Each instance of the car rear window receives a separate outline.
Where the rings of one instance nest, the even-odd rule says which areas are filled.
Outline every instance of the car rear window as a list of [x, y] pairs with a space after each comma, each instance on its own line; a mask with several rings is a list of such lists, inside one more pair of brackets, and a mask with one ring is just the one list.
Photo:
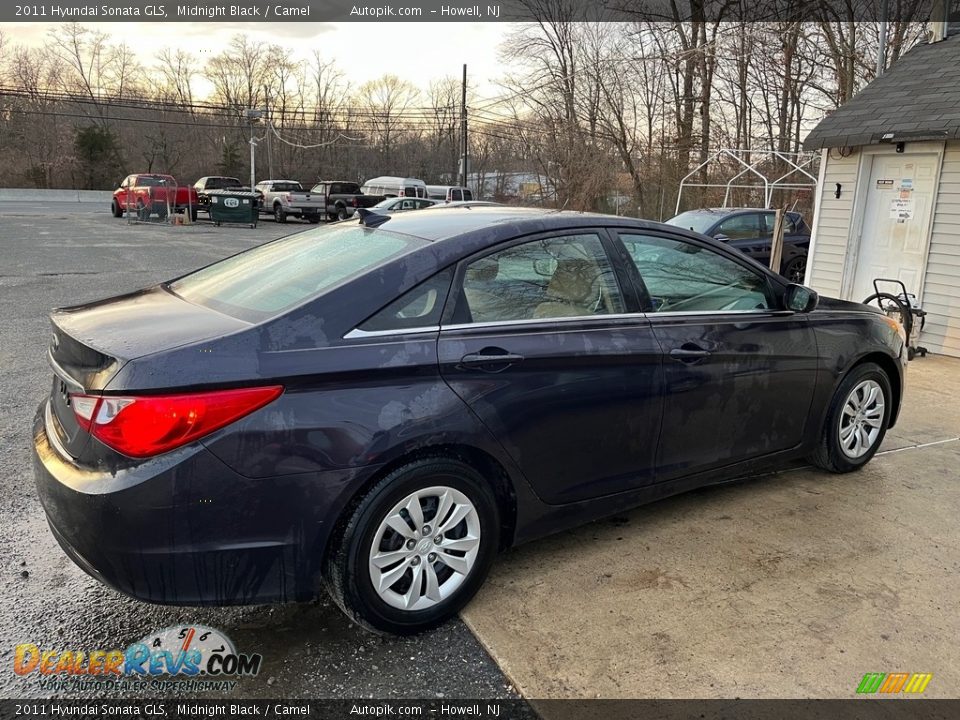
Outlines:
[[244, 320], [255, 322], [275, 316], [393, 259], [425, 245], [427, 241], [414, 237], [356, 226], [344, 227], [331, 226], [304, 232], [266, 244], [231, 257], [185, 276], [171, 283], [169, 289], [182, 298]]
[[698, 211], [687, 211], [665, 222], [668, 224], [701, 233], [705, 233], [719, 218], [717, 214], [713, 213]]

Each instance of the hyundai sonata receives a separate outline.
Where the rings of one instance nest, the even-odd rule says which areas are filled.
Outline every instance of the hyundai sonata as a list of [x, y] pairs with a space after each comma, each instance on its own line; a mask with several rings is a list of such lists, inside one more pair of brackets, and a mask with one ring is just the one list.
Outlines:
[[458, 611], [477, 590], [498, 550], [642, 503], [804, 457], [830, 472], [855, 471], [869, 461], [899, 413], [903, 383], [904, 344], [899, 324], [865, 305], [829, 299], [787, 281], [722, 243], [676, 227], [619, 217], [500, 207], [454, 207], [387, 217], [373, 214], [277, 240], [142, 291], [52, 313], [51, 393], [38, 412], [34, 428], [35, 474], [51, 530], [68, 555], [89, 574], [129, 595], [153, 602], [192, 605], [308, 600], [326, 588], [348, 614], [370, 629], [404, 634], [433, 626]]

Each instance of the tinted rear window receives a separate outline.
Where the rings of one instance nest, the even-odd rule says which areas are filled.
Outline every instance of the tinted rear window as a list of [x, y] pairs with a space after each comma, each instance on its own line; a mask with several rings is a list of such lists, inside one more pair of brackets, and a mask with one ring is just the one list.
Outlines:
[[266, 244], [229, 258], [183, 277], [170, 284], [171, 291], [187, 300], [244, 320], [257, 321], [272, 317], [321, 294], [339, 284], [362, 274], [412, 250], [426, 245], [427, 241], [409, 236], [355, 226], [319, 228]]
[[303, 189], [300, 183], [292, 182], [288, 182], [286, 183], [273, 183], [270, 189], [276, 192], [289, 192], [302, 191]]
[[667, 221], [665, 223], [675, 226], [701, 233], [706, 233], [707, 230], [722, 217], [714, 213], [698, 211], [687, 211]]

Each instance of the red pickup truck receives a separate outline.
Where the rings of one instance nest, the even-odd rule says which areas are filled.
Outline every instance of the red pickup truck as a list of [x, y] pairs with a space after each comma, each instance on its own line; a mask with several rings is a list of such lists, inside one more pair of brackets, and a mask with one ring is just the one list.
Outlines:
[[179, 186], [175, 178], [169, 175], [148, 173], [129, 175], [123, 180], [118, 189], [114, 191], [111, 209], [114, 217], [121, 217], [126, 210], [135, 211], [139, 220], [146, 220], [153, 214], [158, 215], [161, 220], [165, 219], [170, 211], [189, 214], [192, 221], [197, 220], [198, 202], [197, 191], [191, 186]]

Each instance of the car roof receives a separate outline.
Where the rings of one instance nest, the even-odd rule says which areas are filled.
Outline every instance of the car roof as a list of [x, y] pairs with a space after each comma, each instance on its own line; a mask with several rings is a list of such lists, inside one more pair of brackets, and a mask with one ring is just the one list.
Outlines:
[[389, 221], [381, 225], [382, 229], [414, 236], [431, 241], [441, 241], [475, 233], [481, 234], [485, 237], [482, 244], [493, 243], [520, 235], [566, 228], [609, 226], [621, 226], [642, 229], [664, 228], [673, 233], [681, 229], [649, 221], [602, 214], [534, 208], [496, 205], [485, 206], [457, 205], [434, 205], [429, 213], [407, 213], [391, 216]]
[[[689, 212], [709, 214], [715, 214], [719, 217], [738, 213], [757, 212], [776, 212], [774, 208], [737, 207], [719, 208], [716, 207], [712, 208], [697, 208], [688, 210], [683, 212]], [[802, 213], [788, 209], [787, 214], [798, 216]]]

